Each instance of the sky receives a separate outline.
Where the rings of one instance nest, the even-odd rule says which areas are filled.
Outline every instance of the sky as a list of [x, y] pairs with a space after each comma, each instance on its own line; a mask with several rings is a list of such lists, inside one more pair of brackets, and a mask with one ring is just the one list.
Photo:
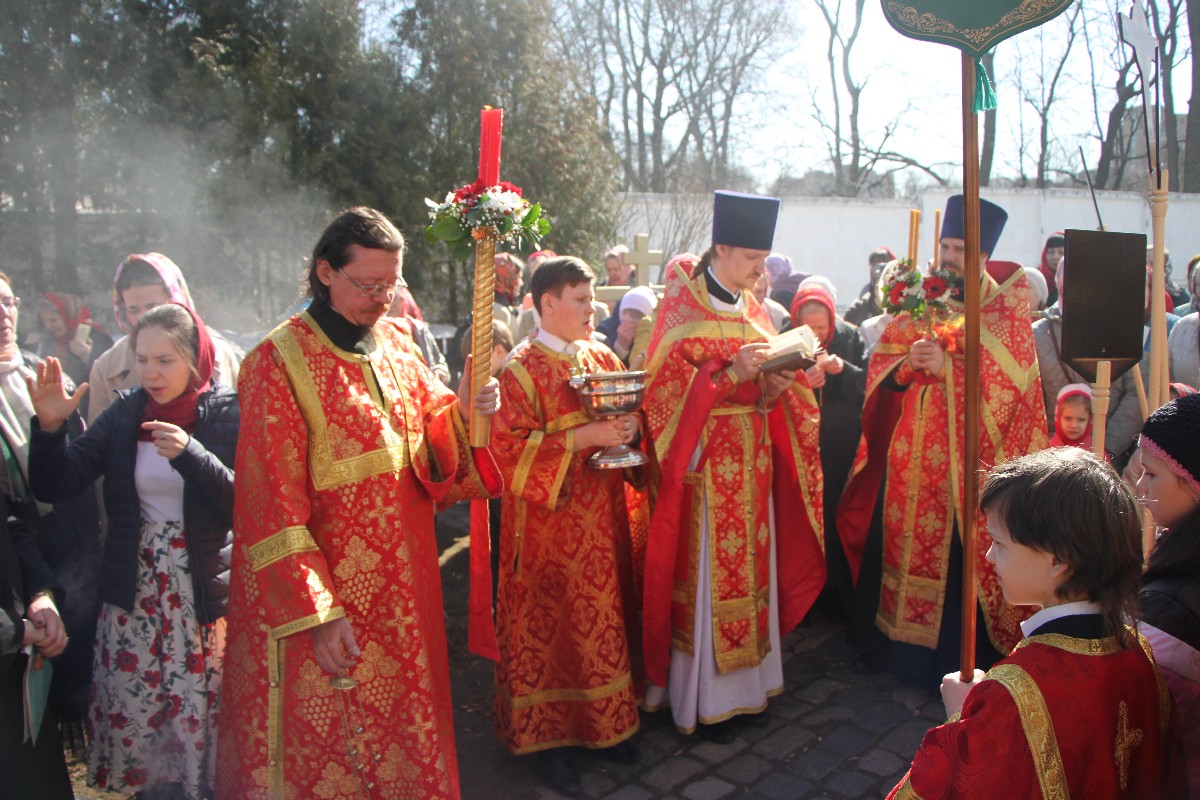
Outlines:
[[[877, 0], [867, 0], [860, 34], [852, 53], [852, 71], [857, 79], [868, 78], [862, 101], [863, 127], [877, 137], [885, 124], [898, 117], [901, 121], [893, 141], [893, 147], [926, 162], [961, 162], [961, 52], [949, 46], [909, 39], [890, 27]], [[772, 65], [766, 77], [767, 99], [758, 128], [747, 136], [742, 162], [765, 188], [778, 174], [802, 175], [810, 168], [822, 168], [824, 140], [811, 121], [812, 85], [826, 86], [829, 80], [825, 51], [827, 34], [824, 21], [811, 0], [792, 0], [795, 44]], [[1022, 124], [1029, 128], [1037, 116], [1019, 97], [1014, 70], [1020, 56], [1027, 77], [1040, 61], [1048, 66], [1055, 64], [1066, 36], [1068, 11], [1039, 29], [1023, 33], [997, 45], [995, 79], [999, 101], [997, 151], [993, 175], [1017, 175]], [[1099, 147], [1087, 46], [1081, 35], [1074, 44], [1051, 127], [1051, 136], [1062, 140], [1062, 153], [1070, 152], [1078, 165], [1077, 146], [1083, 145], [1090, 169], [1094, 167]], [[1091, 49], [1099, 76], [1101, 113], [1106, 114], [1113, 94], [1104, 62], [1117, 49], [1115, 7], [1111, 0], [1079, 0], [1091, 21]], [[1186, 113], [1190, 86], [1189, 62], [1185, 60], [1174, 71], [1176, 113]], [[1186, 23], [1180, 33], [1187, 47]]]

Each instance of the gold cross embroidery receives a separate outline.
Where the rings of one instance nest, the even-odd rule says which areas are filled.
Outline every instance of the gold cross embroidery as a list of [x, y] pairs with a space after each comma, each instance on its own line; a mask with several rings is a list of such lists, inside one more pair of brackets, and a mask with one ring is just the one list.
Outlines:
[[1127, 703], [1122, 700], [1119, 704], [1119, 713], [1117, 733], [1115, 745], [1115, 755], [1116, 765], [1118, 769], [1120, 786], [1123, 792], [1127, 787], [1132, 750], [1142, 742], [1144, 735], [1140, 729], [1130, 730]]

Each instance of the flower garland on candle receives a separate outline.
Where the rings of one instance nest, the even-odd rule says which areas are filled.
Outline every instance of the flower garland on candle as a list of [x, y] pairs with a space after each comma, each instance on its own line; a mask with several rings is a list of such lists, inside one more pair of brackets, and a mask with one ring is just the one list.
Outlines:
[[907, 259], [899, 259], [886, 264], [881, 277], [881, 284], [883, 288], [881, 306], [882, 310], [893, 315], [907, 314], [912, 321], [933, 320], [930, 318], [943, 317], [952, 313], [952, 302], [962, 302], [964, 297], [964, 286], [962, 278], [952, 271], [936, 268], [928, 275], [924, 275]]
[[470, 257], [475, 240], [489, 238], [498, 243], [527, 244], [535, 247], [550, 230], [550, 221], [543, 217], [540, 204], [530, 202], [524, 198], [521, 188], [504, 181], [488, 187], [481, 179], [447, 194], [442, 203], [426, 198], [431, 222], [426, 228], [427, 239], [430, 243], [445, 241], [453, 258], [464, 259]]

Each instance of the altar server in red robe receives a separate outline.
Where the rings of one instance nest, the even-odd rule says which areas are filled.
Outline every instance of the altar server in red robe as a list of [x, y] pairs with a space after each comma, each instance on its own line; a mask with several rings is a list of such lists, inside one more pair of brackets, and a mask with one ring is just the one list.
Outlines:
[[497, 626], [500, 657], [497, 665], [494, 716], [496, 732], [513, 754], [537, 753], [541, 776], [560, 793], [573, 797], [583, 790], [567, 749], [577, 747], [603, 750], [604, 755], [623, 764], [637, 760], [629, 738], [638, 731], [641, 694], [638, 613], [626, 481], [640, 481], [642, 469], [592, 468], [587, 460], [603, 446], [633, 443], [640, 433], [640, 414], [590, 422], [570, 381], [574, 375], [625, 370], [623, 364], [607, 347], [592, 342], [593, 272], [581, 259], [557, 256], [542, 263], [532, 279], [531, 294], [541, 322], [535, 337], [509, 360], [500, 376], [502, 407], [493, 434], [493, 450], [505, 480], [501, 535]]
[[[499, 476], [486, 450], [470, 450], [465, 422], [469, 409], [428, 370], [404, 320], [384, 316], [402, 281], [403, 238], [391, 222], [376, 210], [359, 207], [344, 212], [325, 229], [314, 250], [308, 277], [313, 304], [269, 333], [242, 364], [238, 393], [244, 406], [237, 460], [233, 563], [216, 795], [223, 800], [273, 800], [285, 798], [456, 798], [460, 796], [441, 587], [433, 518], [435, 507], [462, 497], [499, 493]], [[475, 407], [488, 416], [496, 411], [499, 393], [494, 379], [476, 396]]]
[[1090, 453], [1077, 448], [1054, 448], [1006, 462], [988, 475], [981, 501], [992, 543], [985, 556], [993, 566], [1006, 600], [1013, 605], [1041, 609], [1020, 624], [1024, 635], [1010, 655], [964, 684], [955, 672], [944, 677], [941, 690], [950, 721], [928, 731], [905, 777], [889, 798], [1088, 798], [1092, 800], [1188, 797], [1178, 723], [1169, 691], [1157, 673], [1146, 639], [1125, 624], [1135, 605], [1142, 563], [1139, 513], [1135, 499], [1114, 470]]
[[771, 250], [779, 203], [778, 199], [717, 191], [714, 204], [713, 244], [697, 264], [676, 264], [659, 307], [646, 361], [650, 376], [644, 407], [658, 463], [657, 497], [649, 531], [645, 577], [645, 653], [649, 682], [646, 704], [655, 708], [669, 702], [677, 729], [719, 742], [733, 741], [732, 717], [745, 724], [762, 725], [768, 698], [783, 691], [780, 639], [802, 619], [824, 584], [826, 571], [822, 540], [822, 479], [819, 454], [819, 411], [808, 382], [791, 371], [763, 374], [767, 341], [775, 334], [768, 315], [751, 293]]
[[[887, 327], [869, 362], [863, 416], [863, 438], [838, 508], [837, 525], [856, 579], [856, 613], [852, 613], [851, 634], [871, 650], [855, 666], [873, 671], [884, 664], [915, 679], [933, 680], [958, 664], [960, 634], [962, 557], [960, 508], [963, 488], [965, 345], [962, 302], [951, 300], [952, 315], [930, 335], [923, 322], [914, 324], [907, 313], [898, 314]], [[965, 469], [982, 469], [1046, 446], [1047, 424], [1023, 272], [1018, 270], [1001, 286], [983, 269], [1003, 230], [1008, 214], [996, 204], [980, 200], [980, 370], [979, 462]], [[1018, 624], [1027, 614], [1004, 603], [992, 567], [984, 559], [987, 525], [979, 518], [976, 576], [979, 605], [976, 650], [978, 663], [989, 667], [1021, 639]], [[963, 276], [965, 254], [963, 197], [949, 197], [940, 235], [940, 265], [945, 269]], [[882, 638], [864, 618], [875, 621]]]

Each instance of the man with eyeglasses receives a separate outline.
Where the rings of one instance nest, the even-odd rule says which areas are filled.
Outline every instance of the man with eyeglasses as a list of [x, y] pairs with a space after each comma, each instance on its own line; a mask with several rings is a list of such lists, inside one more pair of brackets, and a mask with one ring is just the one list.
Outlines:
[[[469, 376], [454, 396], [423, 362], [405, 318], [384, 317], [393, 294], [402, 284], [403, 237], [384, 214], [358, 206], [341, 214], [323, 233], [314, 250], [308, 276], [312, 304], [280, 326], [245, 358], [239, 383], [242, 418], [236, 467], [235, 538], [217, 784], [217, 797], [459, 797], [459, 789], [441, 587], [433, 517], [436, 508], [466, 497], [499, 494], [499, 474], [489, 452], [468, 447]], [[499, 410], [498, 385], [494, 378], [473, 400], [474, 407], [488, 416]]]
[[[117, 266], [113, 286], [113, 312], [119, 327], [127, 335], [118, 340], [93, 363], [88, 380], [90, 390], [85, 399], [89, 426], [111, 405], [119, 391], [132, 389], [139, 384], [134, 368], [135, 358], [131, 334], [142, 314], [159, 305], [175, 303], [196, 311], [186, 282], [180, 269], [171, 259], [160, 253], [130, 254]], [[244, 354], [239, 347], [222, 336], [214, 328], [208, 328], [216, 351], [216, 361], [213, 378], [222, 385], [236, 387], [240, 362]]]

